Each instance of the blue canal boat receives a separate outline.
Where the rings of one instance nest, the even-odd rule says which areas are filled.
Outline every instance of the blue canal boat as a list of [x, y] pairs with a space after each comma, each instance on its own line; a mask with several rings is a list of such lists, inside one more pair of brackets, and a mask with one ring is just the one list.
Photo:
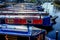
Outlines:
[[[28, 26], [18, 25], [10, 25], [4, 24], [0, 24], [0, 34], [5, 35], [13, 35], [10, 37], [15, 36], [19, 36], [28, 37], [29, 39], [30, 40], [34, 40], [37, 36], [37, 40], [38, 40], [38, 38], [40, 37], [38, 36], [43, 37], [39, 39], [40, 40], [42, 39], [43, 40], [45, 36], [45, 33], [46, 31], [32, 26]], [[41, 35], [42, 35], [43, 36], [41, 36]]]

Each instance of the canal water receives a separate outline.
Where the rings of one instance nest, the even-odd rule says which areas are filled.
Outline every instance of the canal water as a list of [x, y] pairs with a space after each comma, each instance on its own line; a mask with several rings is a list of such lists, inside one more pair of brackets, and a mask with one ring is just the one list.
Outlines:
[[46, 10], [50, 13], [50, 15], [54, 16], [55, 15], [59, 17], [56, 19], [56, 23], [57, 24], [53, 25], [53, 30], [49, 32], [48, 32], [47, 36], [53, 39], [57, 38], [56, 37], [56, 31], [59, 31], [58, 36], [58, 40], [60, 40], [60, 10], [56, 9], [55, 9], [53, 5], [50, 4], [52, 3], [44, 3], [43, 6], [45, 9]]

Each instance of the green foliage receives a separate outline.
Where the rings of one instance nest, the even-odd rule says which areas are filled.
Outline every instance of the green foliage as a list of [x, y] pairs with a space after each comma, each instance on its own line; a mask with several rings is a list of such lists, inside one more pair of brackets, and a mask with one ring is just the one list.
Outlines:
[[36, 0], [32, 0], [29, 2], [36, 3]]

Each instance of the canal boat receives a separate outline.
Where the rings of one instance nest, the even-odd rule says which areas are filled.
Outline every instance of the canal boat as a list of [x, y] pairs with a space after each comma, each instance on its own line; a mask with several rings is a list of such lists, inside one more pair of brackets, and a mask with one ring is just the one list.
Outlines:
[[[11, 24], [16, 25], [32, 25], [30, 26], [34, 25], [33, 26], [37, 25], [37, 28], [39, 24], [41, 28], [41, 26], [51, 27], [53, 22], [51, 21], [56, 18], [51, 17], [50, 15], [48, 15], [50, 14], [44, 11], [38, 11], [36, 7], [37, 6], [31, 3], [20, 3], [13, 6], [11, 6], [4, 8], [2, 8], [0, 12], [0, 24], [9, 24], [13, 25]], [[52, 18], [53, 18], [53, 19], [52, 20]], [[2, 20], [3, 20], [3, 21], [2, 22]]]

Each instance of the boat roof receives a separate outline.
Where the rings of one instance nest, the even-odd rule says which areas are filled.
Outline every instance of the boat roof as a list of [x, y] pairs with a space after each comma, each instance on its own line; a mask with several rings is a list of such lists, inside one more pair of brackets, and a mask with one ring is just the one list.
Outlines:
[[38, 11], [40, 12], [36, 11], [0, 11], [0, 13], [20, 13], [25, 14], [26, 12], [26, 14], [30, 13], [34, 14], [39, 13], [45, 13], [47, 12]]
[[34, 3], [19, 3], [13, 6], [9, 6], [5, 8], [2, 8], [0, 12], [0, 14], [49, 14], [44, 11], [38, 11], [35, 6], [37, 5]]

